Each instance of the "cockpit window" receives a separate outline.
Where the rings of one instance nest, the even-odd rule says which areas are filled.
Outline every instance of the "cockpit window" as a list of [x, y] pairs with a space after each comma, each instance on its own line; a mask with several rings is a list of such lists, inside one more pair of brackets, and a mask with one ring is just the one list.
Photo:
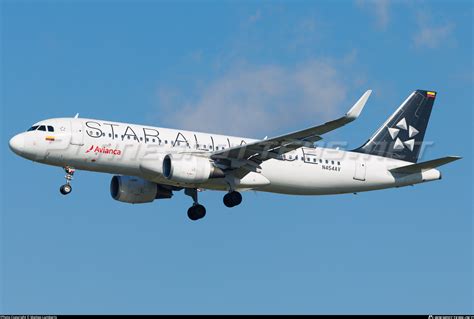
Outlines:
[[33, 126], [26, 131], [34, 131], [40, 126], [37, 125], [35, 126]]
[[54, 132], [54, 130], [53, 126], [47, 126], [48, 132]]
[[45, 125], [40, 125], [42, 126], [39, 126], [38, 130], [42, 131], [46, 131], [46, 129]]

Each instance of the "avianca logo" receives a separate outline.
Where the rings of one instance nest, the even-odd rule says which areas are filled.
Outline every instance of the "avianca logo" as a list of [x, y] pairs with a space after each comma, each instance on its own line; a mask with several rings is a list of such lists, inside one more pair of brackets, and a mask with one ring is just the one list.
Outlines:
[[121, 155], [121, 150], [117, 149], [108, 148], [106, 147], [102, 147], [91, 145], [91, 147], [84, 153], [88, 153], [90, 152], [107, 154], [116, 155]]

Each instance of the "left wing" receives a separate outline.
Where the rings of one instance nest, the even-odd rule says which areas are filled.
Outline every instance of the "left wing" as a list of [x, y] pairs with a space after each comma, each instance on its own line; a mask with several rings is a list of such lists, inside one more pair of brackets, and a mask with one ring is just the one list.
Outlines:
[[312, 127], [280, 136], [230, 148], [225, 150], [216, 151], [211, 154], [211, 158], [217, 162], [226, 164], [232, 168], [236, 168], [244, 166], [256, 167], [262, 162], [269, 159], [276, 158], [280, 155], [304, 146], [311, 146], [315, 142], [322, 139], [321, 135], [345, 125], [357, 119], [360, 114], [372, 91], [368, 89], [344, 116], [332, 121], [327, 122], [321, 125]]

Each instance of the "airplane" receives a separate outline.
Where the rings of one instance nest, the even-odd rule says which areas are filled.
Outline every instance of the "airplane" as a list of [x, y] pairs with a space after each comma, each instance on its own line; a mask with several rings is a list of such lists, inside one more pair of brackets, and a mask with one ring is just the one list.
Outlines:
[[412, 92], [398, 108], [361, 147], [348, 151], [321, 147], [314, 143], [322, 139], [322, 135], [348, 124], [358, 118], [372, 91], [368, 89], [345, 115], [335, 120], [294, 132], [260, 140], [238, 137], [82, 118], [77, 115], [72, 118], [52, 118], [35, 123], [25, 132], [15, 135], [9, 142], [9, 147], [17, 155], [36, 162], [61, 167], [65, 170], [66, 183], [60, 187], [61, 194], [66, 195], [72, 192], [71, 181], [76, 169], [113, 174], [110, 184], [110, 192], [113, 199], [127, 203], [148, 203], [158, 199], [170, 199], [176, 191], [184, 189], [184, 193], [192, 198], [193, 203], [187, 213], [190, 220], [198, 220], [206, 216], [206, 208], [198, 202], [198, 192], [204, 190], [226, 191], [223, 200], [225, 207], [235, 207], [242, 202], [241, 192], [250, 190], [295, 195], [319, 195], [353, 193], [412, 185], [441, 179], [441, 172], [435, 168], [462, 158], [457, 156], [449, 156], [418, 163], [418, 159], [436, 95], [436, 91], [418, 90]]

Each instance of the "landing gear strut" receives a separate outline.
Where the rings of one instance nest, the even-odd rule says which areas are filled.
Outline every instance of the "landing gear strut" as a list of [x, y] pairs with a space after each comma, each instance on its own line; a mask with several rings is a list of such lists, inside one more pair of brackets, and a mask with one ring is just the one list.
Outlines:
[[242, 201], [242, 196], [239, 192], [235, 191], [232, 191], [230, 192], [224, 196], [223, 201], [226, 207], [233, 207], [239, 205]]
[[75, 170], [74, 168], [67, 166], [64, 169], [66, 173], [65, 177], [66, 181], [66, 184], [65, 184], [60, 187], [60, 190], [61, 194], [65, 195], [69, 194], [72, 190], [72, 187], [70, 183], [73, 178], [73, 177]]
[[199, 204], [198, 201], [197, 189], [195, 188], [186, 188], [185, 190], [185, 194], [193, 198], [193, 204], [194, 205], [189, 208], [187, 213], [189, 218], [190, 219], [194, 221], [203, 218], [206, 214], [206, 210], [204, 206]]

